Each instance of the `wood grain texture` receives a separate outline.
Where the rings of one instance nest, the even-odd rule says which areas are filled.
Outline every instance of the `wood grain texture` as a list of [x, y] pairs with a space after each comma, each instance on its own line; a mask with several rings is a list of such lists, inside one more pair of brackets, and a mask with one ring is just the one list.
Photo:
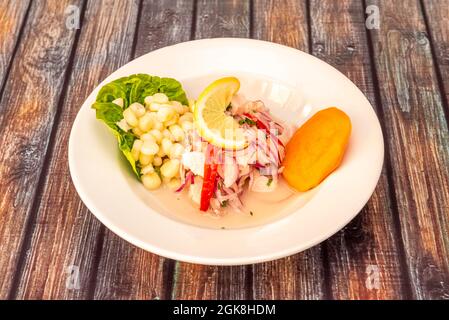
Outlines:
[[0, 3], [0, 93], [3, 85], [10, 62], [22, 27], [25, 22], [24, 20], [29, 7], [30, 1], [28, 0], [11, 1], [7, 0], [1, 0]]
[[[36, 207], [36, 217], [31, 229], [31, 238], [24, 264], [23, 272], [15, 298], [26, 299], [81, 299], [90, 298], [93, 281], [97, 278], [98, 254], [97, 249], [101, 243], [104, 228], [85, 207], [77, 195], [69, 176], [67, 152], [69, 134], [76, 115], [85, 99], [100, 81], [121, 65], [130, 60], [133, 43], [138, 6], [137, 1], [121, 0], [103, 0], [99, 1], [89, 1], [85, 10], [84, 18], [65, 97], [60, 106], [61, 112], [55, 131], [55, 137], [47, 163], [47, 168]], [[69, 275], [75, 276], [76, 271], [69, 266], [79, 267], [79, 282], [70, 282]], [[77, 284], [79, 288], [67, 286], [67, 283]]]
[[441, 91], [444, 91], [446, 108], [446, 112], [447, 119], [449, 114], [449, 34], [449, 1], [445, 0], [444, 1], [438, 0], [426, 0], [422, 2], [427, 24], [429, 29], [430, 37], [432, 41], [431, 44], [434, 50], [434, 56], [440, 81], [443, 86]]
[[[325, 243], [328, 255], [329, 267], [328, 272], [332, 298], [337, 299], [402, 299], [406, 297], [404, 291], [405, 281], [401, 269], [402, 252], [398, 249], [399, 243], [393, 216], [397, 213], [393, 210], [392, 201], [389, 195], [389, 187], [385, 170], [384, 170], [373, 196], [359, 215], [345, 228]], [[361, 2], [357, 0], [344, 0], [340, 1], [324, 0], [311, 0], [310, 6], [312, 45], [312, 51], [314, 55], [332, 65], [349, 77], [365, 94], [374, 106], [376, 105], [365, 24], [364, 8]], [[378, 288], [373, 275], [376, 271], [380, 272]]]
[[253, 0], [253, 34], [254, 38], [273, 42], [293, 47], [306, 52], [309, 52], [309, 39], [308, 32], [309, 32], [306, 0], [294, 1], [290, 0], [281, 2], [273, 0]]
[[[167, 299], [170, 295], [174, 261], [169, 260], [135, 247], [106, 229], [103, 248], [100, 260], [94, 298], [99, 299]], [[193, 0], [171, 0], [169, 1], [144, 1], [141, 8], [139, 24], [137, 32], [135, 57], [139, 56], [151, 51], [168, 45], [189, 40], [192, 26]]]
[[377, 5], [380, 9], [381, 22], [380, 29], [370, 31], [373, 40], [374, 60], [378, 78], [385, 130], [385, 138], [391, 159], [393, 184], [398, 209], [407, 265], [414, 298], [425, 299], [449, 299], [449, 218], [448, 214], [449, 202], [449, 134], [437, 81], [431, 50], [421, 9], [418, 0], [407, 1], [367, 1], [367, 3]]
[[192, 28], [194, 9], [194, 0], [168, 0], [164, 1], [152, 0], [143, 0], [141, 16], [138, 31], [138, 36], [135, 57], [139, 56], [162, 47], [190, 40]]
[[251, 266], [234, 266], [230, 267], [216, 266], [211, 266], [192, 264], [177, 261], [175, 269], [173, 283], [172, 299], [193, 299], [198, 300], [213, 299], [211, 300], [234, 299], [238, 300], [247, 299], [251, 299], [251, 283], [247, 282], [251, 280], [250, 276]]
[[[245, 299], [251, 297], [251, 280], [248, 274], [251, 274], [251, 266], [224, 267], [208, 266], [177, 262], [175, 267], [175, 271], [173, 281], [173, 289], [171, 298], [176, 299]], [[206, 1], [205, 0], [197, 2], [197, 10], [195, 34], [195, 39], [217, 37], [248, 37], [250, 33], [250, 8], [249, 1]]]
[[197, 5], [197, 13], [195, 38], [197, 39], [219, 37], [249, 37], [250, 33], [250, 4], [249, 0], [243, 0], [239, 1], [235, 0], [198, 0]]
[[[233, 1], [179, 0], [70, 0], [56, 1], [0, 0], [0, 94], [4, 90], [0, 103], [0, 194], [0, 298], [43, 299], [248, 299], [389, 299], [394, 298], [449, 299], [449, 132], [448, 128], [449, 68], [449, 1], [431, 0], [364, 0]], [[78, 198], [68, 173], [67, 146], [71, 125], [82, 103], [94, 87], [110, 73], [134, 57], [167, 45], [188, 40], [192, 35], [196, 38], [231, 36], [263, 39], [309, 51], [338, 68], [357, 84], [375, 107], [383, 124], [387, 155], [387, 162], [374, 195], [357, 218], [343, 230], [321, 245], [287, 258], [251, 266], [217, 267], [181, 263], [159, 257], [135, 247], [114, 235], [98, 222]], [[81, 31], [68, 30], [64, 23], [67, 15], [64, 11], [70, 3], [84, 9]], [[381, 25], [379, 30], [365, 31], [363, 12], [367, 4], [379, 5]], [[380, 270], [380, 289], [369, 290], [366, 285], [368, 265]], [[71, 265], [79, 268], [79, 289], [67, 288]]]
[[[325, 298], [325, 285], [321, 246], [316, 246], [308, 250], [290, 257], [270, 262], [254, 265], [253, 270], [253, 290], [255, 299], [320, 299]], [[253, 18], [254, 24], [253, 28], [255, 38], [271, 41], [290, 46], [307, 52], [309, 48], [308, 26], [306, 1], [276, 1], [254, 0]]]
[[[12, 64], [11, 69], [0, 104], [0, 143], [2, 150], [0, 157], [0, 213], [0, 253], [0, 298], [8, 296], [19, 261], [20, 252], [27, 230], [27, 225], [42, 169], [51, 131], [64, 81], [64, 77], [75, 37], [76, 31], [67, 29], [61, 21], [65, 20], [64, 11], [69, 1], [48, 1], [46, 2], [34, 2], [30, 9], [29, 18], [21, 39], [15, 59]], [[70, 1], [73, 4], [81, 5], [81, 1]], [[54, 26], [50, 30], [49, 25]]]

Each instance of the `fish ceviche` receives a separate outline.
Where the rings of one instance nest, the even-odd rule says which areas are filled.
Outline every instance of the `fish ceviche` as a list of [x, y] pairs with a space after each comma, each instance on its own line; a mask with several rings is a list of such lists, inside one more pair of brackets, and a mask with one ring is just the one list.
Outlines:
[[[199, 135], [197, 130], [191, 129], [187, 135], [185, 151], [182, 155], [180, 165], [180, 175], [182, 183], [178, 191], [189, 189], [189, 194], [192, 200], [199, 205], [201, 211], [211, 209], [213, 213], [218, 214], [225, 212], [224, 208], [229, 207], [238, 212], [242, 212], [243, 205], [240, 198], [243, 192], [271, 192], [276, 190], [279, 175], [282, 170], [281, 164], [285, 154], [285, 144], [288, 139], [287, 132], [282, 125], [274, 121], [262, 101], [247, 101], [239, 95], [233, 97], [225, 112], [226, 116], [233, 118], [246, 141], [245, 147], [237, 150], [224, 148], [219, 145], [209, 142]], [[232, 128], [230, 133], [232, 137]]]
[[294, 191], [306, 191], [316, 186], [334, 170], [340, 163], [349, 138], [350, 128], [349, 118], [341, 111], [333, 107], [319, 112], [295, 132], [293, 127], [274, 119], [265, 103], [260, 100], [248, 100], [239, 92], [240, 82], [235, 76], [216, 80], [205, 89], [195, 101], [188, 99], [179, 82], [170, 78], [163, 78], [143, 74], [139, 74], [118, 79], [102, 87], [93, 106], [99, 119], [106, 123], [117, 138], [119, 146], [137, 177], [148, 190], [156, 190], [165, 185], [175, 193], [186, 193], [194, 206], [201, 211], [216, 216], [222, 216], [230, 211], [245, 214], [253, 214], [244, 205], [242, 197], [246, 193], [273, 193], [278, 191], [281, 179], [285, 179]]

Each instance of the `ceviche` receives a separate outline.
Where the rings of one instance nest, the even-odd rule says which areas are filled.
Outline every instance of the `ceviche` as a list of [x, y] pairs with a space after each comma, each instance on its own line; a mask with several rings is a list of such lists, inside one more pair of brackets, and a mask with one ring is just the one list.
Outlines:
[[298, 129], [284, 123], [273, 117], [268, 106], [262, 100], [249, 100], [239, 91], [240, 83], [234, 76], [218, 79], [205, 88], [196, 100], [189, 100], [180, 83], [174, 79], [157, 77], [144, 74], [139, 74], [115, 80], [101, 89], [93, 106], [99, 119], [106, 123], [116, 137], [120, 149], [128, 161], [136, 176], [149, 191], [167, 187], [175, 194], [185, 193], [195, 207], [214, 216], [221, 216], [230, 212], [252, 215], [252, 211], [244, 205], [244, 194], [249, 193], [266, 194], [286, 192], [284, 178], [289, 186], [288, 192], [302, 192], [312, 189], [324, 180], [341, 163], [349, 138], [351, 127], [349, 118], [338, 108], [330, 108], [320, 111]]

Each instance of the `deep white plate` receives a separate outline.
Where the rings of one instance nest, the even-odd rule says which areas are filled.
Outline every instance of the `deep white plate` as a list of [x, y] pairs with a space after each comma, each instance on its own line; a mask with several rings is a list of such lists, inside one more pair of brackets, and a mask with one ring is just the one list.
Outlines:
[[[366, 203], [374, 190], [380, 175], [383, 162], [383, 139], [379, 122], [370, 103], [356, 86], [337, 70], [317, 58], [295, 49], [268, 42], [245, 39], [220, 38], [186, 42], [154, 51], [130, 62], [113, 73], [91, 93], [81, 108], [73, 125], [69, 143], [69, 158], [70, 172], [75, 186], [82, 200], [93, 214], [113, 232], [135, 245], [149, 251], [173, 259], [203, 264], [232, 265], [255, 263], [284, 257], [304, 250], [328, 238], [352, 220]], [[188, 96], [195, 99], [210, 81], [223, 76], [236, 75], [242, 83], [240, 91], [250, 98], [263, 100], [275, 115], [288, 122], [299, 125], [320, 109], [331, 106], [337, 106], [348, 114], [352, 122], [353, 129], [348, 148], [341, 166], [308, 196], [308, 201], [282, 215], [273, 212], [274, 219], [257, 226], [224, 230], [201, 227], [176, 219], [164, 210], [153, 194], [145, 189], [132, 175], [121, 158], [114, 138], [103, 124], [95, 119], [95, 112], [90, 108], [100, 88], [105, 84], [117, 78], [136, 73], [144, 73], [175, 78], [181, 82]]]

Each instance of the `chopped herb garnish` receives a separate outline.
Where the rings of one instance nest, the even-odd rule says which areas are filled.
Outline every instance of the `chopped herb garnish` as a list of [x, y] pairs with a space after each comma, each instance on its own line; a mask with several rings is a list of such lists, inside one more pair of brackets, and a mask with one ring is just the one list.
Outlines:
[[256, 122], [255, 121], [248, 118], [247, 117], [246, 122], [250, 125], [256, 125]]
[[273, 180], [273, 178], [269, 178], [267, 182], [267, 186], [270, 186], [272, 184]]
[[255, 214], [251, 211], [250, 210], [250, 215], [253, 216]]
[[223, 200], [225, 201], [221, 202], [220, 206], [221, 204], [221, 207], [225, 208], [223, 207], [226, 207], [228, 204], [228, 200]]
[[247, 124], [251, 126], [256, 124], [256, 122], [251, 119], [247, 118], [243, 119], [242, 118], [239, 122], [240, 125], [242, 125], [246, 123]]

